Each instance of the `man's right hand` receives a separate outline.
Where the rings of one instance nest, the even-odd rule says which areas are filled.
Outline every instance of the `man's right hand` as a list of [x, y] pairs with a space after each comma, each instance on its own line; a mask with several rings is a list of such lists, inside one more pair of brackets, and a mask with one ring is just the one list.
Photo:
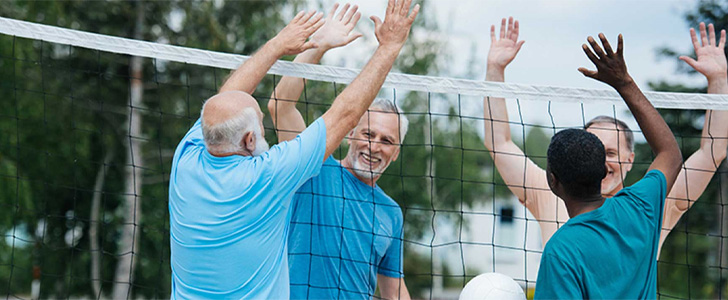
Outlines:
[[517, 20], [514, 21], [513, 17], [509, 17], [506, 28], [506, 18], [502, 19], [499, 39], [496, 38], [495, 29], [495, 25], [491, 25], [491, 45], [489, 50], [487, 59], [488, 69], [494, 68], [502, 72], [508, 64], [514, 59], [525, 41], [518, 41], [519, 31], [519, 24]]
[[334, 16], [340, 4], [336, 3], [328, 14], [325, 20], [325, 24], [311, 37], [311, 41], [319, 46], [319, 50], [326, 51], [330, 49], [344, 46], [352, 42], [363, 35], [360, 33], [351, 33], [361, 17], [361, 13], [357, 12], [358, 6], [354, 5], [350, 10], [350, 4], [347, 3], [339, 13], [340, 14]]
[[726, 31], [722, 29], [719, 43], [716, 43], [715, 29], [713, 24], [709, 24], [706, 33], [706, 25], [702, 21], [699, 26], [701, 40], [698, 40], [695, 30], [691, 27], [690, 32], [697, 60], [687, 56], [678, 57], [706, 77], [710, 83], [712, 81], [721, 81], [725, 82], [728, 75], [728, 69], [724, 50], [726, 39]]
[[306, 13], [302, 10], [294, 17], [292, 21], [277, 34], [271, 41], [280, 52], [280, 55], [293, 55], [298, 54], [308, 49], [314, 48], [319, 46], [313, 41], [306, 41], [317, 30], [324, 25], [323, 13], [317, 13], [314, 11]]
[[419, 4], [415, 5], [411, 13], [407, 17], [412, 0], [389, 0], [384, 22], [375, 16], [371, 16], [371, 20], [375, 23], [375, 35], [381, 47], [392, 47], [399, 51], [406, 41], [408, 37], [410, 29], [417, 15], [420, 8]]
[[634, 83], [634, 81], [628, 73], [623, 54], [623, 38], [621, 34], [618, 37], [618, 44], [617, 51], [614, 52], [604, 34], [600, 33], [599, 37], [604, 47], [604, 50], [599, 46], [594, 38], [590, 36], [587, 39], [594, 52], [585, 44], [581, 45], [583, 50], [587, 56], [595, 65], [597, 69], [596, 71], [587, 69], [582, 67], [578, 69], [583, 75], [605, 83], [618, 90], [621, 88]]

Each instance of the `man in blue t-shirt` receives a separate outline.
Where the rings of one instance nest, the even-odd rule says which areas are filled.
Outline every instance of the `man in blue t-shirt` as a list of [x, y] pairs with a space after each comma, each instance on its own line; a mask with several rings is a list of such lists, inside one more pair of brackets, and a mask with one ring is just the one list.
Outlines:
[[605, 199], [601, 193], [601, 183], [607, 172], [604, 146], [596, 135], [580, 129], [566, 129], [554, 135], [548, 148], [546, 173], [549, 188], [565, 202], [570, 220], [557, 231], [546, 245], [542, 256], [535, 295], [535, 299], [640, 299], [656, 297], [656, 259], [662, 221], [663, 204], [667, 193], [674, 183], [680, 169], [682, 157], [676, 141], [669, 128], [659, 114], [641, 92], [627, 71], [623, 56], [623, 39], [619, 35], [617, 52], [613, 52], [604, 35], [600, 34], [603, 50], [592, 37], [588, 37], [593, 53], [585, 43], [582, 47], [588, 57], [597, 67], [596, 71], [579, 68], [584, 75], [606, 83], [617, 90], [629, 107], [656, 156], [644, 178], [630, 187], [622, 189], [613, 197]]
[[[271, 66], [283, 55], [293, 55], [319, 45], [306, 39], [325, 23], [321, 14], [300, 12], [287, 26], [233, 73], [217, 94], [205, 102], [199, 119], [180, 142], [174, 154], [169, 191], [172, 299], [287, 299], [289, 295], [287, 244], [292, 196], [308, 179], [318, 174], [325, 159], [338, 147], [345, 135], [352, 130], [374, 99], [405, 41], [418, 10], [418, 5], [408, 17], [409, 6], [398, 4], [397, 8], [388, 10], [384, 22], [376, 18], [375, 31], [379, 46], [367, 65], [350, 85], [337, 97], [329, 110], [296, 138], [268, 148], [263, 135], [262, 113], [256, 100], [250, 95]], [[390, 0], [390, 9], [396, 1]]]
[[[400, 145], [407, 131], [407, 119], [395, 103], [385, 99], [376, 99], [348, 137], [349, 149], [346, 157], [340, 162], [329, 155], [319, 174], [308, 181], [297, 191], [293, 201], [289, 240], [289, 262], [291, 278], [291, 299], [371, 299], [379, 285], [380, 297], [387, 299], [409, 299], [409, 294], [403, 280], [402, 261], [403, 216], [400, 207], [375, 184], [388, 165], [398, 157]], [[308, 50], [295, 58], [294, 62], [317, 63], [327, 50], [346, 45], [360, 36], [351, 32], [360, 16], [356, 6], [350, 7], [347, 3], [337, 15], [338, 4], [334, 6], [328, 14], [325, 25], [310, 39], [320, 46], [315, 49]], [[268, 107], [277, 130], [279, 142], [289, 141], [306, 128], [302, 115], [296, 108], [296, 102], [290, 100], [299, 98], [304, 88], [303, 80], [292, 77], [283, 77], [272, 96]]]

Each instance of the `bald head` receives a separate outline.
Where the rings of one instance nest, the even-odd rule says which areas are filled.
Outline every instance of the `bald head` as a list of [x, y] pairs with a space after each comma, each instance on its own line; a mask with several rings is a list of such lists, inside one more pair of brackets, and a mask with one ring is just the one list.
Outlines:
[[261, 111], [255, 98], [245, 92], [239, 91], [229, 91], [215, 95], [207, 100], [203, 106], [202, 115], [202, 119], [205, 123], [206, 126], [214, 126], [225, 122], [238, 116], [247, 108], [252, 108], [256, 113], [258, 119], [262, 119], [263, 116]]
[[215, 155], [231, 154], [254, 155], [256, 145], [261, 151], [263, 146], [259, 143], [264, 142], [262, 126], [263, 115], [255, 98], [243, 91], [228, 91], [214, 96], [207, 100], [203, 106], [201, 116], [203, 136], [209, 152]]

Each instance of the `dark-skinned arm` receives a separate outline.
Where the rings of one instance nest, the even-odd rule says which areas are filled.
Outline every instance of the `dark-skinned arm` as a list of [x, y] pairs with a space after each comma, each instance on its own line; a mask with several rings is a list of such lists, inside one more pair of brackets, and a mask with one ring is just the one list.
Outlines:
[[618, 38], [618, 47], [616, 52], [613, 51], [605, 36], [600, 33], [599, 37], [605, 50], [599, 46], [593, 37], [588, 37], [588, 41], [594, 52], [584, 43], [582, 47], [587, 56], [597, 67], [596, 71], [583, 68], [578, 69], [586, 76], [601, 81], [613, 87], [624, 100], [642, 130], [647, 141], [656, 156], [648, 170], [658, 169], [665, 175], [667, 186], [667, 191], [670, 191], [680, 170], [682, 163], [682, 156], [676, 140], [667, 124], [651, 103], [646, 98], [627, 71], [626, 65], [623, 55], [623, 38], [621, 33]]

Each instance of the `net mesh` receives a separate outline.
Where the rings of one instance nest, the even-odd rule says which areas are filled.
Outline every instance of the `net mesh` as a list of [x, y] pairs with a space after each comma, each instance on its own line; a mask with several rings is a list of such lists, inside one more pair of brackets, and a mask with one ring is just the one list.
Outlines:
[[[228, 74], [246, 57], [126, 40], [104, 40], [99, 36], [1, 19], [6, 32], [0, 36], [0, 143], [0, 242], [0, 293], [8, 298], [61, 298], [122, 296], [140, 298], [168, 298], [170, 290], [168, 183], [174, 148], [198, 117], [203, 101], [216, 93]], [[456, 298], [467, 281], [483, 272], [499, 272], [514, 278], [527, 292], [534, 290], [542, 248], [539, 223], [510, 191], [509, 184], [502, 179], [488, 150], [483, 145], [484, 111], [483, 98], [508, 97], [509, 124], [514, 140], [534, 163], [543, 168], [550, 135], [564, 128], [582, 127], [596, 114], [625, 119], [627, 109], [611, 91], [487, 83], [445, 78], [391, 74], [380, 95], [402, 106], [410, 122], [407, 137], [402, 143], [399, 156], [377, 183], [401, 208], [404, 220], [404, 275], [413, 297], [435, 299]], [[725, 297], [728, 272], [728, 225], [725, 216], [728, 188], [728, 172], [721, 166], [700, 198], [675, 226], [663, 247], [658, 267], [658, 296], [665, 299]], [[262, 82], [254, 95], [264, 109], [282, 75], [309, 78], [297, 107], [308, 125], [321, 115], [357, 72], [349, 69], [297, 65], [281, 61]], [[728, 101], [720, 97], [698, 94], [647, 93], [660, 110], [676, 136], [686, 157], [700, 148], [704, 110], [728, 108]], [[654, 157], [637, 129], [634, 163], [624, 182], [628, 186], [642, 177]], [[268, 117], [263, 121], [269, 143], [274, 144], [277, 133]], [[347, 154], [346, 141], [334, 156], [340, 160]], [[543, 118], [531, 121], [526, 113], [537, 110]]]

